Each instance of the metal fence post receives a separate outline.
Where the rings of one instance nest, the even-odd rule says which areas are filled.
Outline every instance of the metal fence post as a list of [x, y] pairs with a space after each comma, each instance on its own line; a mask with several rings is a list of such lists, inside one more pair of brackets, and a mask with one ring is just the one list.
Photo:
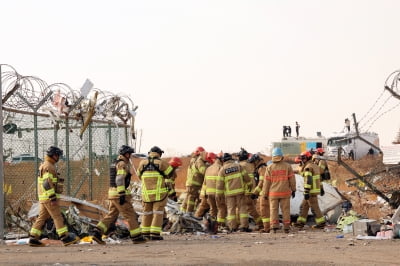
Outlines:
[[89, 141], [89, 199], [92, 200], [93, 200], [93, 191], [92, 187], [93, 181], [92, 183], [93, 173], [93, 160], [95, 159], [93, 155], [93, 151], [92, 136], [92, 122], [90, 122], [88, 127]]
[[67, 195], [70, 196], [71, 194], [71, 174], [69, 152], [69, 120], [67, 116], [66, 121], [65, 129], [66, 131], [66, 149], [65, 147], [66, 153], [65, 155], [66, 159], [66, 164], [67, 170], [66, 168], [67, 175], [66, 180], [67, 178]]
[[[3, 122], [2, 123], [0, 129], [0, 165], [1, 163], [0, 172], [0, 195], [2, 196], [2, 200], [0, 202], [0, 243], [4, 244], [3, 240], [4, 238], [4, 217], [5, 219], [4, 212], [4, 204], [5, 200], [4, 189], [4, 173], [3, 164], [4, 166], [3, 159]], [[1, 96], [0, 103], [0, 121], [3, 121], [3, 111], [2, 100], [3, 102], [2, 91], [2, 74], [1, 63], [0, 65], [0, 98]]]

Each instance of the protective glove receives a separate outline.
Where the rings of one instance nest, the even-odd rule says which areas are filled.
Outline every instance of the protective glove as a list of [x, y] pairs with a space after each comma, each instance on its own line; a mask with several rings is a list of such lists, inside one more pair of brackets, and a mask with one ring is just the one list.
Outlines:
[[169, 197], [170, 199], [176, 202], [177, 202], [177, 197], [176, 192], [174, 192], [170, 194]]
[[293, 199], [295, 196], [295, 191], [292, 191], [291, 196]]
[[304, 194], [304, 198], [305, 200], [309, 200], [310, 198], [310, 194]]
[[323, 187], [321, 185], [320, 191], [320, 195], [323, 196], [324, 196], [325, 192]]
[[126, 200], [125, 195], [120, 195], [119, 200], [119, 204], [122, 205], [126, 202]]
[[253, 201], [254, 200], [258, 198], [258, 195], [257, 195], [253, 193], [250, 195], [250, 197]]

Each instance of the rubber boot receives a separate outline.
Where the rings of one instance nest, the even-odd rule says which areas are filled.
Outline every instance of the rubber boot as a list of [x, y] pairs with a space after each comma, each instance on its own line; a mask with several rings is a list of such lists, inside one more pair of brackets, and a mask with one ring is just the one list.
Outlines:
[[270, 233], [270, 224], [269, 222], [265, 222], [264, 224], [263, 222], [263, 229], [261, 229], [261, 232], [266, 233]]
[[102, 233], [100, 229], [96, 228], [94, 228], [92, 233], [91, 235], [93, 240], [97, 242], [99, 244], [103, 245], [107, 244], [102, 240]]
[[164, 240], [164, 239], [160, 234], [152, 233], [150, 235], [150, 239], [153, 240]]
[[79, 241], [81, 239], [73, 233], [66, 233], [65, 235], [61, 237], [61, 241], [62, 241], [64, 246], [67, 246], [75, 243]]
[[143, 235], [141, 234], [134, 237], [131, 237], [131, 239], [134, 245], [135, 244], [139, 244], [147, 242], [147, 239], [143, 237]]
[[43, 247], [46, 245], [43, 243], [38, 239], [32, 236], [29, 239], [29, 246], [36, 247]]
[[145, 238], [147, 240], [151, 240], [150, 235], [150, 233], [142, 233], [143, 238]]

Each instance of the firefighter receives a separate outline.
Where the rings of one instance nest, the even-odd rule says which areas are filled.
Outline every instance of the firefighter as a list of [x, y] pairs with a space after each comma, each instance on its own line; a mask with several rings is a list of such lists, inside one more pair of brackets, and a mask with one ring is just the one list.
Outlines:
[[299, 228], [303, 228], [307, 220], [308, 213], [310, 206], [315, 214], [315, 219], [316, 223], [315, 228], [321, 228], [323, 229], [326, 223], [325, 218], [322, 213], [320, 209], [318, 204], [318, 200], [317, 196], [320, 194], [324, 194], [323, 189], [321, 190], [320, 172], [320, 168], [312, 161], [312, 154], [308, 151], [304, 151], [306, 152], [301, 153], [300, 158], [303, 164], [300, 169], [300, 173], [304, 179], [304, 198], [301, 204], [300, 209], [300, 214], [295, 224], [295, 226]]
[[175, 180], [177, 177], [177, 176], [176, 172], [179, 167], [182, 166], [182, 162], [180, 158], [178, 157], [172, 157], [169, 161], [168, 163], [173, 169], [168, 179], [165, 179], [166, 185], [168, 189], [168, 197], [172, 200], [176, 202], [177, 202], [177, 197], [175, 189]]
[[59, 178], [55, 164], [59, 161], [59, 158], [63, 155], [63, 151], [59, 147], [51, 146], [47, 149], [44, 162], [39, 166], [38, 187], [37, 187], [39, 202], [39, 214], [30, 231], [29, 245], [34, 247], [45, 246], [40, 240], [40, 237], [42, 233], [42, 229], [47, 219], [52, 218], [56, 227], [56, 231], [64, 246], [72, 245], [81, 239], [73, 233], [69, 232], [67, 226], [65, 225], [59, 204], [60, 193], [62, 193], [62, 187], [63, 179]]
[[203, 147], [197, 147], [195, 151], [192, 153], [192, 157], [189, 164], [187, 171], [186, 188], [186, 196], [183, 202], [180, 210], [190, 216], [193, 216], [194, 209], [196, 204], [199, 200], [200, 191], [204, 180], [204, 175], [206, 168], [206, 162], [205, 160], [206, 152]]
[[262, 189], [264, 181], [264, 174], [266, 166], [272, 163], [272, 161], [268, 161], [266, 164], [263, 160], [258, 154], [254, 154], [248, 159], [249, 163], [255, 164], [255, 169], [253, 173], [256, 185], [252, 192], [251, 197], [253, 200], [258, 199], [259, 212], [261, 216], [262, 225], [261, 232], [270, 233], [270, 211], [269, 200], [264, 198], [263, 195]]
[[[228, 153], [224, 153], [222, 157], [223, 165], [220, 170], [218, 174], [219, 177], [217, 181], [217, 190], [224, 191], [225, 199], [227, 207], [227, 221], [229, 228], [231, 232], [237, 231], [238, 229], [242, 232], [250, 232], [249, 225], [247, 207], [244, 200], [244, 196], [246, 187], [251, 180], [247, 172], [240, 164], [233, 160], [232, 155]], [[238, 227], [236, 217], [236, 209], [240, 210], [239, 211], [240, 220], [239, 229]], [[221, 200], [221, 194], [217, 194], [217, 201]]]
[[160, 158], [164, 152], [158, 146], [154, 146], [149, 151], [147, 159], [142, 160], [139, 164], [137, 171], [137, 176], [142, 180], [142, 188], [143, 216], [141, 226], [143, 235], [148, 239], [153, 240], [164, 240], [161, 235], [164, 212], [164, 209], [167, 203], [169, 193], [169, 189], [167, 184], [171, 183], [170, 179], [173, 172], [173, 167]]
[[238, 154], [238, 157], [239, 163], [247, 172], [248, 173], [251, 180], [245, 191], [245, 203], [247, 207], [248, 211], [248, 214], [252, 216], [258, 228], [259, 229], [263, 228], [262, 218], [261, 217], [256, 208], [256, 200], [252, 198], [252, 194], [253, 188], [254, 190], [256, 186], [256, 182], [254, 178], [255, 165], [252, 163], [248, 162], [250, 155], [245, 149], [241, 148], [241, 149]]
[[134, 153], [134, 149], [127, 145], [122, 145], [119, 149], [119, 155], [115, 161], [111, 164], [110, 171], [110, 186], [108, 191], [109, 207], [109, 211], [103, 219], [99, 221], [94, 230], [92, 236], [95, 241], [100, 244], [106, 244], [102, 239], [102, 234], [106, 234], [111, 225], [116, 221], [120, 213], [128, 222], [128, 227], [131, 239], [134, 244], [138, 244], [146, 242], [146, 240], [142, 235], [138, 222], [138, 216], [131, 203], [132, 195], [131, 197], [131, 192], [128, 188], [131, 180], [131, 167], [130, 158], [132, 153]]
[[327, 161], [323, 159], [322, 159], [318, 156], [323, 156], [324, 154], [324, 149], [322, 148], [317, 148], [315, 153], [313, 156], [313, 162], [319, 166], [320, 168], [320, 175], [321, 181], [326, 181], [330, 180], [330, 173], [328, 167]]
[[266, 167], [265, 174], [265, 178], [263, 186], [264, 199], [269, 199], [271, 220], [271, 227], [274, 233], [279, 229], [279, 207], [282, 213], [283, 227], [285, 233], [288, 233], [290, 229], [290, 197], [294, 198], [296, 189], [296, 182], [294, 173], [290, 164], [283, 161], [284, 157], [281, 148], [273, 148], [272, 155], [272, 164]]
[[203, 185], [200, 194], [201, 202], [196, 212], [195, 217], [202, 217], [208, 209], [210, 211], [210, 215], [215, 219], [217, 214], [217, 209], [215, 201], [216, 181], [216, 177], [218, 174], [219, 166], [217, 171], [215, 170], [216, 166], [210, 167], [214, 165], [217, 156], [214, 152], [206, 152], [206, 160], [209, 165], [206, 169], [205, 174]]
[[[214, 167], [220, 168], [216, 174], [215, 188], [216, 186], [215, 195], [215, 201], [217, 209], [217, 216], [218, 232], [226, 232], [230, 229], [227, 226], [226, 220], [227, 212], [227, 207], [226, 203], [225, 196], [224, 186], [220, 187], [218, 187], [218, 183], [220, 182], [224, 182], [223, 178], [219, 176], [219, 171], [221, 168], [223, 164], [223, 152], [220, 152], [217, 156], [216, 162], [214, 163], [219, 165]], [[207, 175], [209, 174], [208, 172]]]

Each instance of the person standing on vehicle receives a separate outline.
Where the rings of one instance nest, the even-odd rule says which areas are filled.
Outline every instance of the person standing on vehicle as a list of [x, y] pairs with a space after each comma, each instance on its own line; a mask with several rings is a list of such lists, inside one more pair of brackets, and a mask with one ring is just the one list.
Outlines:
[[244, 200], [248, 210], [248, 214], [252, 216], [255, 222], [258, 227], [258, 230], [264, 227], [263, 226], [263, 225], [261, 217], [256, 208], [256, 203], [257, 203], [256, 199], [253, 199], [252, 194], [253, 189], [256, 187], [256, 182], [254, 178], [255, 165], [252, 163], [248, 162], [249, 157], [250, 155], [245, 149], [241, 148], [240, 152], [239, 150], [238, 156], [239, 164], [245, 169], [249, 176], [251, 181], [248, 185], [245, 190], [245, 200]]
[[284, 157], [281, 148], [273, 148], [272, 155], [272, 164], [266, 167], [265, 174], [265, 180], [263, 186], [263, 192], [264, 198], [268, 198], [270, 204], [271, 226], [274, 233], [279, 229], [279, 207], [282, 212], [283, 226], [284, 232], [288, 233], [290, 229], [290, 197], [294, 198], [296, 189], [296, 182], [293, 170], [290, 164], [283, 161]]
[[111, 224], [115, 223], [120, 213], [128, 221], [128, 228], [132, 242], [136, 244], [142, 243], [146, 241], [142, 235], [138, 222], [138, 216], [131, 203], [132, 195], [131, 197], [131, 192], [128, 188], [131, 180], [131, 167], [130, 158], [132, 153], [134, 153], [134, 149], [127, 145], [122, 145], [119, 149], [119, 155], [115, 161], [112, 164], [110, 168], [110, 186], [108, 191], [109, 207], [109, 211], [103, 219], [99, 221], [94, 230], [92, 236], [95, 241], [100, 244], [106, 244], [102, 239], [102, 235], [106, 234]]
[[58, 162], [63, 153], [61, 149], [55, 146], [51, 146], [47, 149], [44, 162], [40, 165], [37, 185], [38, 185], [37, 189], [39, 201], [39, 214], [30, 231], [29, 236], [29, 245], [34, 247], [45, 246], [40, 240], [40, 237], [42, 233], [42, 229], [47, 219], [52, 217], [58, 235], [65, 246], [73, 244], [79, 241], [81, 239], [73, 233], [68, 232], [68, 229], [64, 222], [59, 203], [59, 199], [63, 180], [59, 178], [55, 164]]
[[[245, 189], [248, 184], [251, 180], [247, 172], [240, 164], [233, 160], [232, 155], [228, 153], [224, 153], [222, 157], [223, 165], [220, 170], [218, 175], [219, 177], [217, 183], [217, 190], [224, 191], [225, 199], [228, 211], [227, 218], [228, 225], [231, 232], [237, 231], [238, 227], [236, 219], [236, 211], [238, 208], [240, 219], [239, 231], [243, 232], [250, 232], [249, 225], [247, 207], [244, 201], [244, 197]], [[221, 194], [217, 194], [217, 201], [220, 200]]]
[[300, 126], [298, 122], [296, 120], [295, 125], [296, 135], [296, 139], [298, 139], [299, 135], [299, 130]]
[[306, 151], [300, 154], [300, 158], [303, 164], [301, 167], [300, 172], [304, 179], [304, 198], [301, 204], [300, 209], [300, 213], [298, 218], [295, 224], [295, 226], [299, 228], [303, 228], [307, 220], [309, 208], [313, 209], [315, 216], [316, 225], [315, 228], [324, 228], [326, 223], [325, 218], [322, 213], [320, 209], [318, 204], [318, 200], [317, 196], [319, 195], [324, 196], [324, 191], [321, 187], [320, 172], [320, 168], [316, 164], [312, 162], [312, 156], [310, 152]]
[[161, 159], [161, 155], [165, 152], [157, 146], [153, 146], [148, 153], [148, 158], [141, 161], [137, 169], [137, 176], [141, 179], [142, 185], [143, 216], [141, 226], [143, 236], [151, 240], [164, 240], [161, 235], [164, 211], [164, 207], [166, 206], [168, 198], [168, 188], [167, 184], [169, 183], [170, 176], [173, 172], [173, 167]]
[[199, 201], [200, 192], [202, 185], [204, 181], [204, 175], [206, 168], [206, 152], [203, 147], [197, 147], [195, 151], [192, 153], [192, 157], [189, 164], [187, 171], [186, 188], [186, 196], [183, 202], [180, 210], [188, 215], [193, 216], [193, 211], [194, 213], [196, 203]]

